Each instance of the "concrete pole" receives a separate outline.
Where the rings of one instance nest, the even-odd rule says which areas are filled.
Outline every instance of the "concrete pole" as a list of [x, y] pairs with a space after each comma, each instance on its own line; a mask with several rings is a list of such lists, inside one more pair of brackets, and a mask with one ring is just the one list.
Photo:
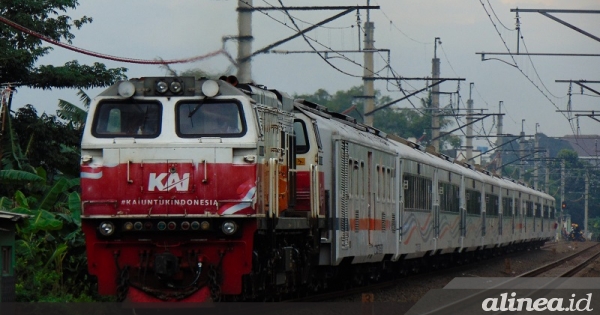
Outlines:
[[[438, 113], [439, 109], [439, 85], [437, 85], [432, 88], [432, 107], [431, 111], [432, 119], [432, 139], [434, 139], [431, 144], [438, 153], [439, 151], [439, 138], [438, 140], [440, 130]], [[436, 79], [440, 77], [440, 61], [437, 57], [437, 46], [438, 42], [440, 42], [440, 38], [436, 36], [434, 44], [434, 57], [432, 60], [432, 84], [439, 82]]]
[[561, 162], [561, 176], [560, 197], [561, 203], [560, 205], [561, 209], [561, 213], [564, 215], [562, 207], [562, 205], [565, 201], [565, 164], [566, 164], [564, 159], [562, 159]]
[[[375, 109], [374, 90], [374, 80], [372, 79], [374, 76], [374, 61], [373, 57], [374, 45], [374, 23], [367, 20], [365, 23], [364, 53], [363, 92], [365, 97], [364, 112], [370, 112]], [[364, 115], [365, 124], [372, 127], [374, 123], [374, 114]]]
[[548, 194], [549, 194], [550, 189], [549, 191], [550, 172], [549, 165], [550, 154], [548, 149], [546, 149], [545, 175], [545, 193]]
[[588, 220], [589, 200], [589, 179], [590, 175], [588, 171], [586, 171], [585, 178], [585, 194], [584, 215], [584, 228], [585, 234], [584, 236], [587, 240], [587, 236], [589, 232], [588, 227]]
[[[498, 118], [496, 144], [497, 150], [496, 148], [497, 158], [497, 165], [500, 167], [496, 169], [496, 170], [501, 177], [502, 175], [502, 151], [500, 148], [503, 143], [503, 135], [502, 137], [503, 129], [503, 116], [499, 115]], [[501, 109], [504, 101], [500, 101], [499, 104], [499, 114], [503, 113], [501, 111]]]
[[537, 151], [539, 138], [538, 137], [537, 127], [539, 126], [539, 123], [536, 123], [535, 127], [534, 144], [534, 183], [533, 185], [536, 190], [539, 188], [538, 181], [539, 169], [538, 171], [539, 165], [539, 156]]
[[252, 82], [251, 59], [245, 59], [252, 54], [252, 43], [253, 39], [252, 34], [252, 11], [247, 9], [253, 8], [253, 0], [243, 0], [245, 1], [238, 0], [238, 54], [237, 58], [238, 66], [237, 77], [239, 82], [246, 83]]
[[520, 166], [519, 179], [520, 181], [524, 182], [524, 176], [525, 168], [523, 159], [525, 146], [524, 139], [525, 134], [524, 131], [524, 123], [525, 119], [522, 119], [522, 130], [520, 134], [519, 150], [520, 162], [521, 168]]
[[473, 109], [473, 101], [471, 96], [472, 90], [474, 83], [470, 83], [469, 98], [467, 102], [467, 116], [466, 120], [467, 124], [466, 139], [466, 154], [467, 162], [473, 164], [473, 163], [468, 161], [473, 157], [473, 128], [472, 124], [473, 117], [472, 119]]

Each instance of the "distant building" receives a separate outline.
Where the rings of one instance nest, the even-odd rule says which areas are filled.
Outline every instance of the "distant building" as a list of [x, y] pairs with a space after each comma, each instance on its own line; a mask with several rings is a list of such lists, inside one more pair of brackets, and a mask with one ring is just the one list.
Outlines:
[[600, 135], [567, 135], [562, 138], [578, 155], [580, 159], [588, 161], [592, 163], [596, 163], [600, 162], [599, 156], [600, 154]]

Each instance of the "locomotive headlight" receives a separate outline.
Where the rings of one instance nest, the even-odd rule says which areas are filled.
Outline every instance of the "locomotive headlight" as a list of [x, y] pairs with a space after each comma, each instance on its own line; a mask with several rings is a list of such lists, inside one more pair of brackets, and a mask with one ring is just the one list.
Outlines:
[[236, 232], [238, 227], [236, 223], [232, 221], [227, 221], [223, 223], [222, 228], [222, 232], [227, 235], [231, 235], [235, 233]]
[[118, 89], [118, 94], [123, 97], [129, 98], [135, 94], [135, 87], [133, 83], [129, 81], [124, 81], [119, 84]]
[[219, 91], [219, 86], [217, 82], [213, 80], [206, 80], [202, 85], [201, 90], [202, 88], [202, 93], [207, 97], [213, 97], [217, 95]]
[[169, 87], [169, 89], [170, 91], [175, 94], [179, 94], [182, 90], [182, 83], [177, 81], [172, 81]]
[[113, 223], [108, 221], [101, 222], [98, 228], [100, 233], [104, 236], [108, 236], [112, 235], [115, 231], [115, 227]]
[[155, 86], [156, 91], [161, 94], [165, 93], [168, 90], [169, 86], [165, 81], [158, 81]]

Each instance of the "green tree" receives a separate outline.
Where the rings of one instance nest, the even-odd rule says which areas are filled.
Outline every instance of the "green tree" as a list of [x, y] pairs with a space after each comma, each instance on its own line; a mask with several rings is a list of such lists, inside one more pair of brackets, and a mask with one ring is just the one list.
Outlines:
[[[38, 118], [33, 107], [27, 106], [18, 111], [17, 116], [24, 121], [31, 121], [22, 132], [28, 149], [21, 150], [21, 144], [13, 127], [13, 117], [7, 116], [6, 135], [3, 142], [4, 154], [2, 161], [3, 168], [0, 172], [0, 210], [30, 215], [23, 226], [18, 227], [16, 244], [17, 262], [16, 266], [17, 282], [17, 301], [90, 301], [95, 291], [94, 282], [87, 273], [85, 246], [80, 224], [81, 202], [79, 194], [79, 178], [69, 178], [59, 171], [49, 176], [44, 167], [33, 167], [30, 161], [51, 166], [55, 162], [51, 156], [40, 161], [38, 154], [31, 154], [36, 137], [44, 137], [47, 132], [49, 137], [58, 139], [55, 133], [65, 132], [64, 125], [57, 122], [56, 117], [44, 116]], [[61, 146], [54, 143], [48, 143], [48, 148], [41, 146], [38, 153]], [[78, 170], [77, 166], [66, 169]], [[37, 133], [41, 128], [43, 133]]]
[[72, 177], [79, 177], [79, 150], [81, 135], [81, 130], [69, 122], [67, 123], [63, 122], [53, 115], [48, 115], [44, 113], [39, 117], [34, 107], [30, 105], [26, 105], [18, 110], [12, 120], [12, 126], [16, 134], [17, 140], [25, 158], [29, 164], [44, 167], [49, 176], [49, 180], [53, 183], [53, 177], [58, 174], [62, 174]]
[[[95, 63], [91, 65], [80, 65], [76, 60], [68, 62], [61, 66], [44, 65], [36, 66], [37, 60], [50, 52], [52, 48], [44, 45], [43, 40], [3, 23], [0, 26], [0, 78], [0, 82], [16, 82], [21, 85], [37, 88], [47, 89], [54, 88], [89, 88], [109, 85], [120, 79], [124, 78], [125, 68], [107, 69], [103, 63]], [[0, 16], [51, 39], [71, 43], [75, 36], [71, 32], [73, 27], [80, 29], [84, 24], [92, 22], [92, 18], [85, 16], [78, 19], [73, 19], [63, 13], [78, 6], [78, 0], [2, 0], [0, 4]]]
[[[69, 126], [81, 133], [83, 132], [83, 128], [85, 125], [90, 104], [91, 104], [91, 98], [82, 90], [80, 88], [77, 94], [80, 98], [80, 100], [83, 104], [84, 108], [81, 108], [67, 101], [60, 99], [58, 104], [59, 110], [57, 110], [57, 116], [67, 122]], [[76, 147], [79, 149], [79, 146]]]
[[12, 198], [0, 197], [0, 210], [30, 215], [17, 231], [16, 249], [17, 259], [16, 269], [17, 281], [16, 287], [17, 301], [23, 302], [40, 301], [91, 301], [95, 293], [95, 282], [87, 272], [87, 263], [85, 251], [85, 243], [81, 228], [81, 202], [79, 194], [74, 191], [79, 185], [79, 179], [69, 180], [62, 178], [39, 192], [27, 196], [20, 191], [16, 192]]

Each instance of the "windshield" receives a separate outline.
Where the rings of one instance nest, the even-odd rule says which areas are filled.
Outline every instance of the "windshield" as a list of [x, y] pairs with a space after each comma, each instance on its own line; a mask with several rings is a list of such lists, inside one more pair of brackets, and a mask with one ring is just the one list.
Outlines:
[[160, 103], [156, 102], [127, 103], [110, 101], [99, 104], [94, 119], [92, 130], [95, 137], [129, 137], [152, 138], [157, 137], [160, 132], [160, 125], [162, 110]]
[[228, 137], [239, 137], [246, 133], [245, 122], [240, 104], [231, 101], [221, 102], [209, 101], [211, 102], [194, 101], [196, 102], [182, 102], [177, 105], [177, 132], [180, 137], [200, 137], [205, 136]]

